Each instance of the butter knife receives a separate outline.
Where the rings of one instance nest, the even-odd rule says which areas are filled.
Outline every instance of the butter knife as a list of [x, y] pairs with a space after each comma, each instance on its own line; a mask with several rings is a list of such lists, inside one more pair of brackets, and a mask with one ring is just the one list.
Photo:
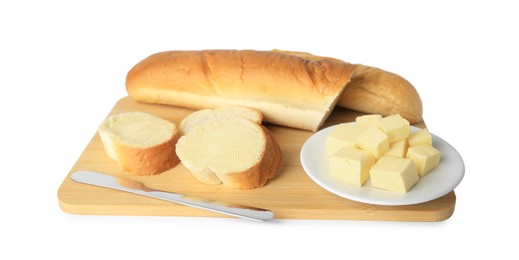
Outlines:
[[237, 217], [251, 220], [264, 221], [273, 219], [275, 215], [271, 211], [264, 209], [236, 204], [189, 196], [148, 188], [142, 183], [131, 179], [113, 176], [93, 171], [77, 171], [72, 173], [70, 178], [76, 182], [114, 189], [153, 198], [184, 205]]

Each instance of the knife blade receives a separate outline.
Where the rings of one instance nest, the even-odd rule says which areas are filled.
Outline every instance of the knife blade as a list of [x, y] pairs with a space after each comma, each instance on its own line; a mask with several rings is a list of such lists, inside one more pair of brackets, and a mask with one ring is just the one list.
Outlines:
[[248, 206], [201, 198], [159, 190], [152, 189], [140, 182], [128, 178], [118, 177], [93, 171], [77, 171], [71, 174], [70, 178], [76, 182], [118, 190], [175, 203], [215, 212], [246, 219], [260, 221], [266, 221], [274, 218], [274, 214], [270, 210]]

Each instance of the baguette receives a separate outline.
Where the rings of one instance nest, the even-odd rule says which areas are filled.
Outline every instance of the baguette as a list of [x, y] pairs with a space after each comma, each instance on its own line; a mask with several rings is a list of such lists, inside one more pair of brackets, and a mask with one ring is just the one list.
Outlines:
[[[420, 96], [412, 84], [404, 78], [396, 74], [373, 67], [367, 66], [361, 64], [357, 64], [350, 81], [346, 86], [339, 99], [336, 105], [341, 107], [371, 114], [379, 114], [383, 116], [387, 116], [399, 114], [412, 124], [414, 124], [422, 121], [423, 108]], [[345, 62], [338, 59], [327, 57], [313, 55], [305, 52], [300, 52], [277, 50], [274, 51], [304, 58], [310, 60], [326, 60], [336, 62]]]
[[362, 65], [358, 65], [351, 80], [340, 97], [336, 105], [346, 108], [362, 112], [373, 114], [379, 114], [383, 116], [387, 116], [399, 114], [413, 125], [422, 121], [423, 110], [421, 98], [415, 88], [405, 79], [399, 75], [376, 68]]
[[422, 120], [422, 106], [420, 97], [412, 85], [400, 76], [378, 69], [362, 65], [355, 65], [333, 58], [317, 56], [308, 53], [285, 51], [221, 50], [207, 50], [203, 51], [170, 51], [153, 54], [137, 64], [127, 73], [126, 88], [129, 96], [135, 100], [143, 102], [173, 105], [197, 109], [203, 109], [229, 105], [245, 106], [257, 109], [262, 112], [265, 122], [308, 130], [317, 131], [336, 105], [366, 113], [375, 113], [383, 115], [400, 114], [413, 124]]
[[293, 55], [269, 51], [237, 50], [208, 50], [206, 51], [174, 51], [157, 53], [141, 61], [128, 72], [126, 86], [129, 96], [138, 101], [173, 105], [197, 109], [213, 108], [226, 105], [246, 106], [260, 110], [266, 122], [297, 128], [316, 131], [323, 123], [332, 110], [345, 86], [349, 81], [356, 66], [343, 62], [334, 62], [326, 60], [310, 60]]

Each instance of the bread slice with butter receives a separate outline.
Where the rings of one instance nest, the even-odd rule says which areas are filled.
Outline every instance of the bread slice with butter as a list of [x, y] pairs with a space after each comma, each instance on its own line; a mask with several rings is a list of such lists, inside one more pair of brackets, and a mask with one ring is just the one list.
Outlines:
[[[194, 120], [195, 124], [183, 122], [183, 126], [190, 125], [189, 130], [184, 130], [184, 135], [179, 138], [176, 147], [176, 151], [182, 163], [193, 175], [196, 179], [203, 183], [212, 185], [223, 184], [230, 187], [244, 189], [250, 189], [264, 186], [267, 182], [277, 174], [281, 160], [281, 149], [269, 130], [256, 122], [240, 116], [205, 115], [200, 117], [186, 117], [183, 121], [189, 121]], [[221, 113], [213, 111], [210, 113]]]
[[98, 132], [106, 152], [109, 157], [114, 160], [125, 170], [136, 175], [154, 175], [170, 169], [177, 165], [180, 161], [175, 152], [175, 145], [178, 138], [177, 128], [175, 124], [152, 114], [141, 112], [125, 112], [107, 117], [99, 127]]
[[205, 109], [196, 111], [192, 113], [183, 119], [179, 125], [180, 133], [184, 134], [190, 131], [195, 126], [208, 121], [221, 120], [237, 117], [248, 119], [258, 124], [262, 124], [262, 115], [260, 111], [256, 109], [242, 106], [224, 106], [211, 109]]

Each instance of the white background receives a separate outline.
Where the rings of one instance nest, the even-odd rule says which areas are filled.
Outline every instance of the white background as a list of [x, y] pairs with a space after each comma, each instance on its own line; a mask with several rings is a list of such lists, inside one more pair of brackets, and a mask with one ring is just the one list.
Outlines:
[[[517, 112], [518, 64], [518, 8], [510, 1], [345, 1], [339, 4], [328, 1], [242, 1], [141, 1], [82, 1], [1, 1], [0, 6], [0, 82], [1, 143], [0, 230], [2, 259], [52, 258], [99, 259], [170, 259], [182, 255], [186, 258], [291, 258], [346, 259], [379, 257], [409, 259], [461, 258], [479, 256], [484, 258], [501, 259], [517, 257], [517, 202], [519, 186]], [[445, 221], [434, 223], [411, 223], [356, 221], [281, 220], [270, 223], [258, 223], [235, 219], [161, 217], [76, 216], [60, 211], [56, 194], [60, 184], [116, 101], [126, 95], [124, 85], [127, 71], [142, 58], [159, 51], [170, 50], [215, 48], [270, 50], [274, 48], [309, 52], [382, 68], [402, 75], [415, 85], [423, 100], [425, 118], [430, 131], [451, 143], [465, 159], [466, 171], [465, 180], [456, 188], [457, 200], [454, 216]]]

